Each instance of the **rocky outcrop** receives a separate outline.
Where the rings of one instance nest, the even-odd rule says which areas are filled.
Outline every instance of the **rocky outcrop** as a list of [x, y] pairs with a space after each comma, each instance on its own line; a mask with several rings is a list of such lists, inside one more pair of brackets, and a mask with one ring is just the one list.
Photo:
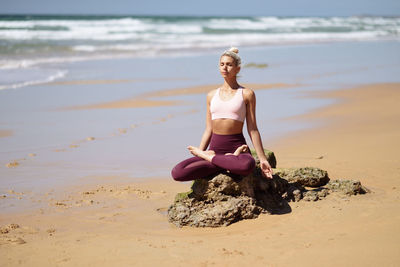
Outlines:
[[338, 192], [347, 195], [353, 195], [369, 193], [371, 191], [370, 190], [363, 186], [362, 186], [360, 181], [356, 180], [331, 180], [326, 186], [326, 188], [330, 190], [332, 192]]
[[326, 185], [330, 181], [327, 171], [317, 168], [305, 167], [303, 168], [295, 168], [281, 169], [277, 169], [274, 173], [292, 183], [297, 183], [303, 186], [312, 187], [318, 187]]
[[288, 183], [282, 179], [267, 180], [257, 175], [249, 175], [245, 177], [236, 176], [226, 173], [207, 178], [195, 180], [189, 192], [185, 193], [181, 193], [176, 196], [175, 203], [169, 207], [168, 212], [169, 221], [179, 226], [186, 225], [200, 227], [211, 227], [226, 226], [239, 220], [256, 218], [261, 213], [278, 213], [288, 208], [287, 202], [281, 197]]
[[201, 179], [195, 180], [189, 192], [176, 194], [175, 202], [168, 208], [168, 220], [178, 226], [213, 227], [227, 226], [239, 220], [257, 218], [261, 213], [276, 214], [287, 213], [291, 211], [289, 203], [293, 201], [315, 201], [320, 200], [333, 193], [339, 193], [347, 195], [363, 194], [369, 191], [359, 181], [347, 180], [330, 180], [326, 171], [317, 168], [277, 169], [272, 180], [262, 177], [260, 167], [256, 167], [252, 174], [245, 177], [237, 176], [227, 173], [223, 173]]

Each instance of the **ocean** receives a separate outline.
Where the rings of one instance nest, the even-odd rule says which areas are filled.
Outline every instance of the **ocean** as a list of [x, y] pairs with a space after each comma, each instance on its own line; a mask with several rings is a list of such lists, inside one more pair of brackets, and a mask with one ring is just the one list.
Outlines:
[[0, 89], [10, 89], [45, 83], [60, 79], [66, 76], [68, 72], [61, 64], [66, 63], [97, 59], [137, 57], [147, 58], [165, 56], [176, 57], [220, 51], [231, 46], [245, 47], [260, 46], [276, 46], [338, 42], [400, 40], [400, 17], [371, 17], [367, 16], [343, 17], [277, 17], [273, 16], [259, 17], [184, 17], [162, 16], [112, 16], [18, 15], [0, 15]]

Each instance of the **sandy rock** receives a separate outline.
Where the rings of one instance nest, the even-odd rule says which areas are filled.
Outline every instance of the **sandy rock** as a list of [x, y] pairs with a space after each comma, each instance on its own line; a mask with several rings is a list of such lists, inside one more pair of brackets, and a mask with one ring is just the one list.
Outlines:
[[[272, 168], [276, 168], [277, 164], [277, 161], [274, 152], [264, 148], [264, 152], [267, 158], [267, 160], [271, 166]], [[256, 161], [256, 165], [259, 165], [259, 160], [256, 153], [254, 149], [249, 150]]]
[[14, 161], [7, 163], [6, 166], [8, 168], [14, 168], [19, 166], [21, 164], [19, 162], [14, 160]]
[[[189, 192], [178, 193], [173, 204], [168, 209], [168, 220], [177, 226], [214, 227], [226, 226], [241, 220], [257, 218], [261, 213], [274, 214], [281, 214], [291, 212], [289, 201], [316, 201], [324, 199], [330, 194], [339, 192], [348, 195], [360, 194], [369, 192], [359, 181], [347, 180], [333, 180], [328, 183], [329, 179], [326, 171], [316, 168], [308, 167], [304, 168], [279, 170], [274, 175], [273, 179], [267, 179], [262, 176], [260, 168], [256, 167], [251, 175], [243, 177], [227, 173], [219, 174], [194, 181]], [[309, 188], [311, 184], [313, 188]]]
[[13, 230], [20, 228], [21, 227], [17, 224], [11, 223], [13, 224], [9, 224], [3, 227], [0, 227], [0, 234], [4, 234], [8, 233]]
[[297, 202], [301, 200], [303, 197], [303, 193], [302, 193], [305, 189], [301, 186], [295, 183], [289, 183], [287, 187], [286, 192], [284, 192], [282, 196], [285, 200], [289, 201], [293, 201]]
[[356, 180], [331, 180], [325, 187], [334, 192], [340, 192], [347, 195], [353, 195], [362, 194], [370, 192], [370, 190], [365, 187], [361, 185], [360, 181]]
[[296, 182], [304, 186], [313, 187], [319, 187], [327, 184], [330, 180], [327, 172], [321, 169], [312, 167], [305, 167], [303, 168], [295, 168], [281, 169], [277, 169], [274, 173], [282, 178], [287, 180], [289, 182]]
[[319, 199], [318, 196], [317, 192], [313, 191], [307, 191], [303, 193], [303, 200], [308, 201], [317, 201]]
[[11, 243], [21, 245], [21, 244], [25, 244], [26, 242], [25, 240], [19, 237], [18, 238], [14, 238], [7, 240]]
[[208, 179], [199, 179], [194, 182], [189, 192], [181, 193], [176, 196], [174, 204], [169, 207], [168, 212], [168, 217], [169, 221], [180, 227], [185, 225], [199, 227], [216, 227], [229, 225], [240, 220], [256, 218], [261, 213], [276, 213], [287, 212], [288, 206], [282, 195], [287, 185], [287, 181], [279, 178], [268, 180], [264, 178], [256, 171], [252, 174], [245, 177], [235, 176], [231, 174], [219, 174]]

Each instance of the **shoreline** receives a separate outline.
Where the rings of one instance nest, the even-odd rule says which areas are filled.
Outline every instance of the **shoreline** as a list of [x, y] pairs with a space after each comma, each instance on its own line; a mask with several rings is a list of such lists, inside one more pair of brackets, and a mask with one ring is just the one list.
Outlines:
[[[153, 92], [145, 93], [141, 94], [136, 97], [107, 102], [88, 105], [75, 106], [63, 108], [59, 110], [74, 110], [97, 109], [107, 109], [130, 108], [152, 107], [156, 107], [180, 105], [185, 104], [185, 101], [178, 100], [174, 101], [170, 100], [153, 100], [150, 98], [160, 98], [169, 97], [184, 96], [202, 94], [206, 94], [210, 91], [220, 86], [220, 84], [214, 84], [210, 85], [201, 85], [190, 87], [171, 89], [161, 90]], [[248, 87], [254, 90], [281, 89], [287, 88], [291, 88], [300, 85], [293, 85], [282, 83], [259, 84], [255, 83], [245, 83], [244, 87]]]
[[238, 222], [228, 227], [210, 229], [176, 228], [166, 221], [165, 213], [175, 194], [189, 189], [191, 183], [179, 183], [161, 177], [132, 182], [128, 178], [120, 184], [105, 177], [97, 179], [107, 181], [97, 185], [75, 186], [75, 190], [58, 196], [52, 194], [42, 197], [41, 202], [50, 204], [38, 213], [31, 211], [0, 218], [0, 226], [12, 223], [18, 223], [21, 227], [0, 236], [1, 255], [8, 267], [18, 263], [47, 266], [61, 264], [69, 266], [95, 264], [102, 267], [113, 264], [150, 266], [164, 262], [165, 266], [191, 265], [196, 266], [219, 265], [242, 266], [248, 264], [256, 266], [291, 266], [295, 257], [298, 266], [320, 266], [322, 262], [310, 262], [310, 258], [319, 255], [325, 266], [360, 266], [395, 265], [400, 261], [398, 240], [400, 236], [399, 158], [397, 154], [400, 127], [396, 121], [400, 114], [400, 109], [395, 105], [400, 99], [400, 83], [387, 84], [373, 84], [356, 88], [317, 93], [317, 97], [333, 97], [340, 100], [331, 105], [291, 119], [317, 120], [325, 123], [311, 129], [301, 130], [272, 142], [268, 148], [275, 152], [279, 167], [315, 166], [327, 170], [332, 179], [360, 179], [363, 185], [373, 190], [371, 194], [355, 196], [342, 199], [328, 198], [317, 203], [305, 202], [291, 202], [292, 212], [284, 215], [262, 215], [257, 219]]

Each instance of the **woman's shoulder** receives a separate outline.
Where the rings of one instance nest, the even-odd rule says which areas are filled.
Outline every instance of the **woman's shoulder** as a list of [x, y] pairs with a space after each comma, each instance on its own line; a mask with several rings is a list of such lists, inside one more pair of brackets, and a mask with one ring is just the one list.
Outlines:
[[255, 95], [254, 91], [251, 89], [246, 87], [242, 87], [243, 93], [244, 98], [249, 99], [249, 98], [253, 98]]
[[208, 92], [207, 97], [208, 98], [212, 98], [218, 90], [219, 88], [215, 89], [214, 89]]

